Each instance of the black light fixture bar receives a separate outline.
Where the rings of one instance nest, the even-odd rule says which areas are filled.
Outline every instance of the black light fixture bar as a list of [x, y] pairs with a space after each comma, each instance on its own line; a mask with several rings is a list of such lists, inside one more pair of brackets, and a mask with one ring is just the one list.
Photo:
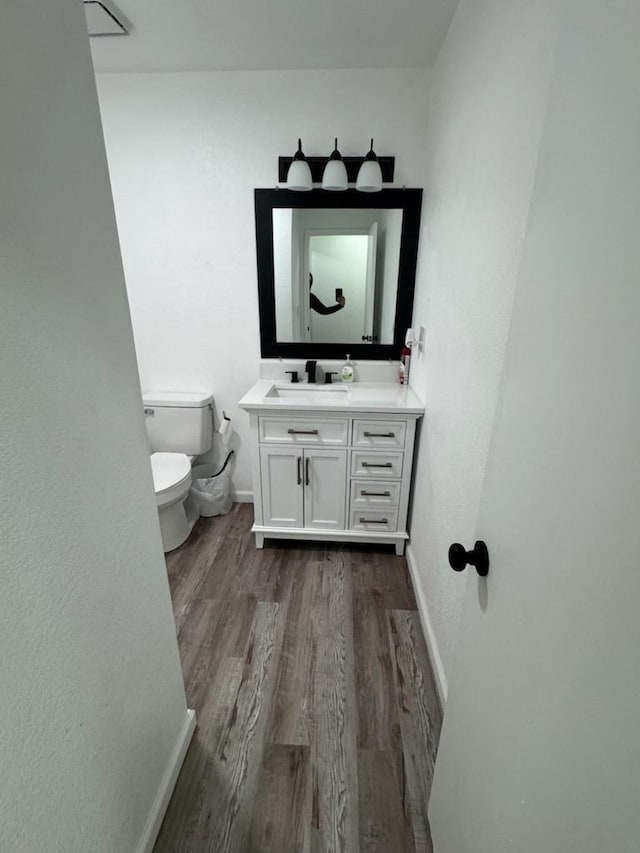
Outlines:
[[[306, 160], [310, 168], [313, 182], [321, 185], [324, 169], [330, 157], [311, 157], [307, 156]], [[349, 183], [356, 183], [357, 177], [360, 168], [366, 157], [346, 156], [342, 158], [345, 164]], [[392, 183], [394, 179], [395, 157], [391, 156], [378, 156], [378, 160], [382, 174], [383, 183]], [[289, 167], [293, 159], [291, 156], [284, 157], [280, 156], [278, 160], [278, 183], [286, 183]]]

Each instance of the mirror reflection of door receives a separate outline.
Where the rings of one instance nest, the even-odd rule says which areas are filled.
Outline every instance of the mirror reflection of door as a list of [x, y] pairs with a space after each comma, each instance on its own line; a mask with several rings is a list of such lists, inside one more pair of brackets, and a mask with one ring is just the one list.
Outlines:
[[[394, 337], [403, 215], [402, 209], [352, 208], [279, 208], [273, 210], [273, 282], [276, 322], [276, 341], [281, 342], [333, 343], [345, 345], [345, 353], [351, 349], [346, 344], [392, 344]], [[336, 290], [342, 290], [345, 306], [328, 314], [310, 310], [311, 294], [324, 306], [337, 308]], [[309, 287], [309, 275], [314, 275], [313, 289]]]
[[[308, 289], [307, 294], [301, 293], [300, 303], [306, 307], [301, 313], [301, 339], [313, 342], [328, 342], [332, 343], [373, 341], [374, 335], [374, 317], [377, 239], [378, 223], [373, 223], [369, 229], [345, 229], [330, 231], [306, 231], [304, 250], [305, 263], [301, 286]], [[340, 296], [345, 300], [342, 306]]]

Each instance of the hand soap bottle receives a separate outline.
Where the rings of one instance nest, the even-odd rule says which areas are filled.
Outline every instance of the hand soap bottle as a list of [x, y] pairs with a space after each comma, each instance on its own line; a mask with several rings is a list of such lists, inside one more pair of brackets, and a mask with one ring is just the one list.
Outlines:
[[350, 360], [350, 356], [351, 355], [347, 354], [347, 358], [342, 367], [341, 372], [341, 378], [343, 382], [352, 383], [355, 378], [355, 373], [354, 366]]

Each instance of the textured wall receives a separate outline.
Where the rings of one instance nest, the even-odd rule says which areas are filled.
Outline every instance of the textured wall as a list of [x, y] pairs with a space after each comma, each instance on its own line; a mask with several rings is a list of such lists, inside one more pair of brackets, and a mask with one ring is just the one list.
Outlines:
[[514, 290], [538, 154], [539, 141], [550, 76], [553, 35], [551, 3], [502, 0], [462, 0], [433, 73], [424, 184], [427, 189], [422, 232], [414, 326], [427, 325], [427, 344], [424, 356], [413, 361], [411, 384], [427, 406], [419, 453], [412, 516], [412, 547], [445, 672], [451, 668], [466, 576], [452, 573], [447, 564], [447, 547], [453, 540], [473, 544], [485, 464], [511, 316]]
[[203, 388], [214, 393], [218, 415], [223, 408], [233, 417], [239, 447], [234, 474], [236, 489], [251, 490], [248, 419], [235, 404], [259, 376], [259, 351], [253, 189], [277, 184], [277, 156], [294, 152], [298, 135], [302, 137], [306, 154], [329, 153], [336, 134], [343, 154], [366, 153], [370, 136], [375, 137], [377, 152], [396, 155], [396, 184], [418, 186], [423, 166], [428, 71], [377, 71], [248, 72], [134, 75], [98, 75], [98, 88], [141, 377], [143, 387]]
[[0, 849], [12, 853], [121, 853], [134, 850], [187, 714], [148, 459], [133, 346], [83, 10], [75, 0], [9, 0], [3, 4], [0, 49], [2, 134], [0, 141], [0, 431], [0, 649], [0, 767]]
[[500, 406], [487, 468], [479, 522], [495, 559], [487, 585], [469, 582], [451, 696], [444, 723], [429, 812], [435, 850], [439, 853], [563, 853], [567, 851], [633, 853], [639, 849], [640, 671], [638, 666], [640, 579], [638, 568], [640, 488], [638, 367], [640, 172], [637, 143], [640, 137], [640, 5], [632, 0], [569, 0], [561, 6], [554, 66], [500, 392]]

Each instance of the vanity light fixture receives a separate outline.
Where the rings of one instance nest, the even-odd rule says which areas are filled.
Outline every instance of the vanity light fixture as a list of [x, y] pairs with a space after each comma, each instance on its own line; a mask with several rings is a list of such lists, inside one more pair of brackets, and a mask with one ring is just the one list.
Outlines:
[[335, 138], [334, 149], [324, 169], [322, 184], [322, 189], [333, 191], [345, 191], [348, 187], [348, 179], [347, 170], [341, 154], [337, 147], [337, 138]]
[[370, 150], [365, 157], [358, 173], [356, 184], [356, 190], [363, 192], [379, 192], [382, 188], [382, 173], [378, 159], [373, 149], [373, 139], [372, 137]]
[[296, 191], [308, 191], [312, 190], [312, 178], [311, 171], [301, 147], [301, 140], [299, 137], [298, 142], [298, 149], [293, 158], [287, 174], [287, 188]]
[[300, 138], [298, 141], [298, 149], [294, 157], [278, 157], [278, 182], [290, 190], [305, 191], [313, 189], [314, 185], [333, 191], [347, 190], [350, 185], [363, 192], [376, 192], [382, 189], [382, 184], [391, 184], [394, 180], [395, 158], [391, 156], [377, 156], [373, 150], [373, 140], [371, 140], [371, 149], [366, 156], [342, 156], [338, 150], [336, 138], [334, 152], [329, 156], [315, 156], [305, 157], [302, 151]]

